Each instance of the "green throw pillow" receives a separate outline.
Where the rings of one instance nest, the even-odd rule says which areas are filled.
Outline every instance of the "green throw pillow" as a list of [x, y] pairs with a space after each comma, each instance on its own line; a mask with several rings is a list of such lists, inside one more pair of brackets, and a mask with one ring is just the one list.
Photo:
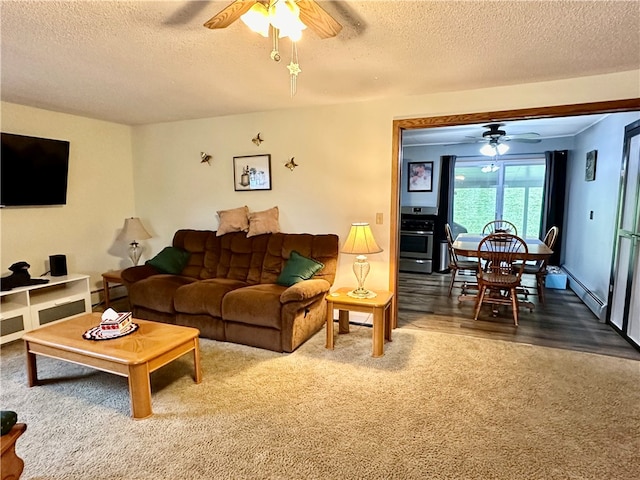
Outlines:
[[187, 264], [191, 253], [176, 247], [166, 247], [154, 257], [145, 263], [164, 273], [173, 274], [180, 274]]
[[289, 287], [301, 281], [309, 279], [317, 272], [323, 268], [324, 264], [313, 259], [302, 256], [297, 251], [292, 251], [290, 257], [276, 281], [277, 284]]
[[17, 416], [16, 412], [12, 411], [6, 411], [2, 410], [0, 414], [1, 420], [1, 435], [4, 435], [10, 432], [11, 428], [17, 423]]

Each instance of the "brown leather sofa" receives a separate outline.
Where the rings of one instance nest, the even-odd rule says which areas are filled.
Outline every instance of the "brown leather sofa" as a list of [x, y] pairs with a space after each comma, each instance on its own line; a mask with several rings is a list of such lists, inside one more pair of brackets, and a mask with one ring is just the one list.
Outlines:
[[[271, 233], [249, 237], [243, 232], [233, 232], [218, 237], [214, 231], [180, 230], [174, 234], [173, 246], [190, 253], [188, 263], [179, 274], [162, 273], [148, 264], [127, 268], [122, 273], [122, 279], [128, 290], [133, 317], [199, 328], [201, 337], [253, 346], [280, 352], [291, 352], [322, 328], [326, 317], [326, 296], [335, 278], [338, 254], [338, 236], [331, 234], [297, 234]], [[323, 263], [324, 267], [311, 278], [287, 287], [275, 283], [293, 251]]]

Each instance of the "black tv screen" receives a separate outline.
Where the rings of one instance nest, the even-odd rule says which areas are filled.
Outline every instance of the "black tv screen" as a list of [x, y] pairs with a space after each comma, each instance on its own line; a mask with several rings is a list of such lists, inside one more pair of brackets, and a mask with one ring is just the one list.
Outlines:
[[17, 206], [33, 206], [62, 205], [66, 204], [69, 155], [69, 141], [49, 139], [26, 136], [1, 132], [0, 170], [0, 206], [6, 207]]

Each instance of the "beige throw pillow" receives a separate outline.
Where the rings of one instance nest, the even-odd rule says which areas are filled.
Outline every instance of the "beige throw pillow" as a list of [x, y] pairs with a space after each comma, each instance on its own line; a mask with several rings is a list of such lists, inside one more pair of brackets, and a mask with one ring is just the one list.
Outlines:
[[280, 232], [278, 206], [272, 207], [274, 208], [259, 212], [251, 212], [249, 215], [249, 230], [246, 237], [249, 237], [270, 233], [275, 233]]
[[245, 231], [245, 232], [249, 230], [249, 210], [247, 206], [237, 208], [228, 210], [217, 211], [219, 218], [219, 224], [216, 235], [219, 236], [232, 232]]

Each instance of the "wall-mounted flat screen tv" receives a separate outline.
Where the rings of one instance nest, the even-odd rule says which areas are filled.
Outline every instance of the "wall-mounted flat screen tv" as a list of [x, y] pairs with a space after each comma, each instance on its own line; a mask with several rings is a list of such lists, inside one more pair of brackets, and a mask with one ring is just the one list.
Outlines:
[[0, 206], [4, 207], [21, 206], [37, 206], [60, 205], [66, 204], [68, 176], [69, 152], [69, 142], [67, 141], [26, 136], [1, 132], [0, 170]]

